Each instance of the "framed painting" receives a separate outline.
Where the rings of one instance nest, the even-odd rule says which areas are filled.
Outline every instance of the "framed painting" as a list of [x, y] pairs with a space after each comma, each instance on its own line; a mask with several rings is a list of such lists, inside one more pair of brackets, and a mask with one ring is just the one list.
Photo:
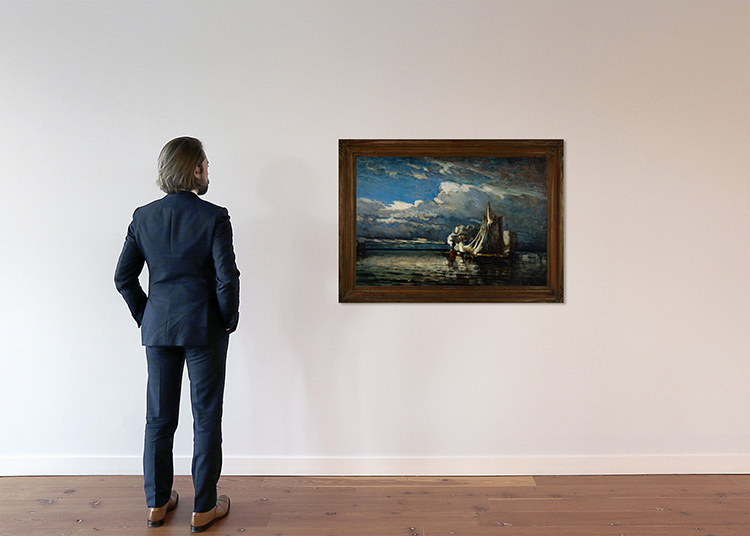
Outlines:
[[339, 140], [339, 302], [563, 302], [563, 140]]

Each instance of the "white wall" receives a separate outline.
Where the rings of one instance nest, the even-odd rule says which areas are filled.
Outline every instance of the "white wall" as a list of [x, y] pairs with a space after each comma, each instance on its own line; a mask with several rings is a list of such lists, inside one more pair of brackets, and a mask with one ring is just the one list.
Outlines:
[[[211, 162], [212, 187], [206, 199], [230, 208], [242, 281], [241, 327], [231, 340], [224, 426], [227, 473], [439, 473], [712, 472], [750, 470], [750, 3], [742, 2], [526, 1], [337, 1], [0, 1], [0, 159], [3, 169], [0, 251], [0, 474], [139, 473], [144, 418], [145, 362], [138, 331], [111, 279], [133, 209], [160, 196], [154, 184], [156, 155], [166, 140], [188, 134], [203, 139]], [[565, 304], [337, 304], [338, 138], [563, 138], [565, 142]], [[190, 415], [186, 404], [176, 446], [180, 472], [187, 472], [191, 445]]]

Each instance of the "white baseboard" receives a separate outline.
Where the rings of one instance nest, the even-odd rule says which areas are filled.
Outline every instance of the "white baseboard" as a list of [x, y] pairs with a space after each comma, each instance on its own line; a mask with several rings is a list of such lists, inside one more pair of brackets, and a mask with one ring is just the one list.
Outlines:
[[[638, 456], [519, 456], [495, 457], [302, 457], [225, 457], [222, 473], [226, 475], [251, 475], [282, 476], [303, 475], [336, 476], [436, 475], [445, 476], [621, 474], [750, 474], [750, 455], [642, 455]], [[142, 475], [141, 457], [0, 457], [0, 476], [105, 475]], [[190, 457], [175, 457], [175, 474], [190, 474]]]

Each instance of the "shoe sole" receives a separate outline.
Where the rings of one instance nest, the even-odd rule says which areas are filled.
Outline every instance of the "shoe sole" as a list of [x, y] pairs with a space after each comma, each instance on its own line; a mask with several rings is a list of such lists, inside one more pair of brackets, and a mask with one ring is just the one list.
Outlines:
[[224, 515], [215, 518], [208, 523], [204, 525], [198, 527], [191, 525], [191, 533], [201, 533], [207, 530], [216, 522], [228, 516], [231, 506], [231, 501], [227, 498], [228, 507], [227, 511]]

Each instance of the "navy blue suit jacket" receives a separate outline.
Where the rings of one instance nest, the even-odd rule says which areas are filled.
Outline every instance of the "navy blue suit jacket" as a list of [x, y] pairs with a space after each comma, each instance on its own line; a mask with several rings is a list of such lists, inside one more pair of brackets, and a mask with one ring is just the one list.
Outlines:
[[[125, 300], [142, 333], [142, 344], [146, 346], [206, 346], [237, 328], [239, 314], [239, 272], [236, 265], [232, 241], [232, 231], [228, 210], [203, 200], [192, 192], [181, 192], [167, 196], [137, 209], [134, 213], [115, 272], [115, 285]], [[138, 279], [145, 261], [149, 274], [148, 296], [142, 288]]]

